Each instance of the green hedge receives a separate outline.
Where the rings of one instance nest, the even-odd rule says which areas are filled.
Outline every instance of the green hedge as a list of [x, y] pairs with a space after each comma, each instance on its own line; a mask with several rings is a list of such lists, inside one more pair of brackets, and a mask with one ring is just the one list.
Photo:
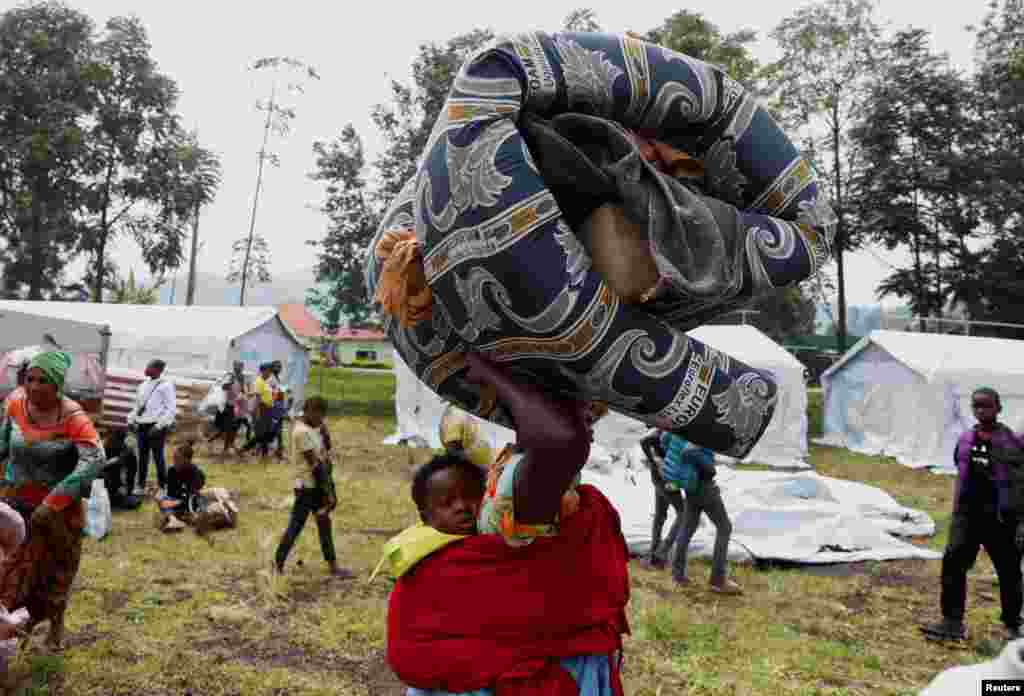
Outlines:
[[395, 377], [393, 373], [383, 371], [379, 374], [350, 372], [344, 369], [330, 368], [318, 365], [312, 365], [306, 391], [307, 395], [320, 395], [328, 401], [329, 410], [332, 415], [388, 417], [394, 416]]
[[820, 389], [807, 389], [808, 407], [807, 406], [808, 423], [808, 437], [812, 438], [819, 437], [824, 434], [823, 427], [823, 391]]

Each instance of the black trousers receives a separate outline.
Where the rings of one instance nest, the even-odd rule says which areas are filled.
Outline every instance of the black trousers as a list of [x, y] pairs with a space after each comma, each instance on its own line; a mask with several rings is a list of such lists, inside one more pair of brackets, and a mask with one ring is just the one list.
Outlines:
[[942, 578], [941, 605], [944, 618], [962, 621], [965, 613], [967, 572], [974, 566], [980, 547], [984, 547], [995, 567], [998, 578], [1002, 611], [1001, 620], [1009, 629], [1021, 626], [1022, 590], [1021, 556], [1015, 542], [1016, 520], [1000, 521], [994, 514], [974, 513], [955, 513], [952, 519], [949, 540], [942, 559]]
[[[651, 558], [655, 561], [665, 562], [680, 533], [685, 516], [685, 502], [680, 491], [666, 491], [664, 480], [652, 470], [651, 476], [655, 494], [655, 511], [652, 527]], [[669, 506], [675, 509], [675, 519], [666, 539], [662, 542], [662, 533]]]
[[317, 489], [302, 488], [296, 490], [295, 501], [291, 513], [289, 524], [277, 549], [275, 559], [278, 568], [282, 568], [295, 542], [303, 530], [309, 516], [313, 514], [317, 524], [321, 550], [325, 561], [334, 562], [336, 558], [331, 519], [329, 515], [321, 516], [314, 514], [319, 509], [323, 506], [324, 495]]
[[168, 430], [158, 429], [152, 425], [140, 425], [137, 432], [139, 453], [138, 470], [138, 485], [144, 489], [148, 475], [149, 455], [153, 455], [159, 486], [166, 487], [166, 481], [165, 444]]

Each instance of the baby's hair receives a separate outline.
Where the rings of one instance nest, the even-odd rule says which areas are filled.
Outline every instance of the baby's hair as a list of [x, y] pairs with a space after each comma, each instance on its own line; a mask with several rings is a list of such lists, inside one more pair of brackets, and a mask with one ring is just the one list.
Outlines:
[[422, 514], [426, 506], [429, 482], [433, 475], [449, 468], [456, 468], [467, 474], [477, 482], [483, 489], [486, 485], [486, 472], [461, 454], [447, 452], [435, 456], [417, 469], [414, 475], [411, 494], [414, 502]]
[[973, 390], [972, 397], [979, 395], [988, 396], [993, 400], [997, 408], [1001, 408], [1001, 399], [999, 394], [995, 389], [988, 387], [983, 387]]

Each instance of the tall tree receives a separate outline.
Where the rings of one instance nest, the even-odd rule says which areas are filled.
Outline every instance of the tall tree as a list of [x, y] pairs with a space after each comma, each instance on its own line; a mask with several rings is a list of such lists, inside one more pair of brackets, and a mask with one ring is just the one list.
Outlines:
[[351, 125], [346, 126], [335, 142], [316, 143], [317, 169], [311, 176], [326, 186], [326, 199], [320, 208], [328, 218], [328, 229], [324, 240], [310, 243], [318, 249], [316, 279], [325, 289], [312, 289], [306, 301], [318, 309], [327, 329], [337, 329], [345, 316], [350, 322], [360, 323], [372, 318], [371, 304], [365, 294], [363, 271], [369, 244], [382, 213], [416, 170], [416, 165], [460, 67], [469, 56], [494, 37], [490, 30], [477, 30], [455, 37], [444, 44], [422, 43], [412, 66], [412, 85], [392, 80], [390, 104], [376, 105], [371, 116], [385, 143], [385, 149], [373, 164], [375, 186], [369, 186], [362, 140]]
[[983, 180], [990, 193], [983, 213], [996, 235], [1012, 234], [1024, 211], [1024, 171], [1020, 166], [1020, 153], [1024, 146], [1024, 3], [1019, 0], [992, 0], [983, 22], [976, 29], [976, 56], [975, 89], [985, 121], [989, 124], [985, 131], [989, 147], [983, 154], [986, 166], [982, 169]]
[[[971, 167], [979, 127], [967, 82], [947, 67], [945, 57], [930, 52], [928, 31], [909, 29], [898, 33], [886, 44], [884, 65], [868, 90], [857, 124], [850, 129], [850, 142], [861, 154], [863, 167], [852, 175], [848, 206], [858, 235], [891, 249], [905, 247], [910, 253], [912, 268], [896, 270], [879, 288], [879, 293], [908, 297], [913, 311], [923, 317], [941, 313], [948, 296], [969, 277], [972, 264], [966, 241], [976, 232], [975, 197]], [[952, 266], [943, 274], [947, 254]]]
[[10, 9], [0, 16], [0, 232], [4, 295], [18, 297], [27, 292], [28, 299], [39, 300], [59, 289], [60, 269], [72, 259], [81, 231], [72, 213], [82, 202], [83, 193], [79, 178], [86, 152], [82, 121], [94, 111], [96, 83], [104, 73], [93, 57], [93, 22], [82, 13], [53, 1]]
[[367, 301], [363, 269], [366, 251], [379, 223], [378, 207], [374, 205], [365, 177], [365, 161], [362, 141], [351, 124], [344, 128], [338, 139], [330, 143], [314, 143], [317, 171], [310, 177], [326, 185], [326, 199], [320, 210], [328, 217], [328, 230], [323, 240], [316, 243], [318, 248], [316, 274], [319, 282], [329, 283], [328, 290], [310, 289], [306, 302], [320, 311], [324, 328], [332, 334], [340, 327], [343, 316], [355, 325], [370, 319], [370, 305]]
[[161, 285], [160, 281], [148, 286], [137, 281], [133, 269], [129, 269], [128, 279], [123, 279], [113, 275], [110, 280], [111, 292], [108, 303], [119, 304], [153, 305], [157, 303], [159, 299], [158, 292]]
[[589, 32], [593, 33], [602, 32], [603, 29], [594, 10], [589, 8], [579, 8], [572, 11], [568, 14], [563, 22], [563, 29], [568, 32]]
[[106, 262], [113, 242], [119, 237], [133, 232], [143, 247], [155, 245], [170, 252], [169, 258], [149, 255], [150, 270], [155, 273], [181, 264], [178, 245], [161, 244], [145, 235], [176, 236], [172, 221], [169, 225], [151, 224], [150, 215], [160, 216], [166, 194], [167, 166], [173, 163], [156, 152], [173, 139], [178, 128], [174, 112], [179, 91], [173, 80], [158, 71], [145, 28], [137, 18], [117, 17], [106, 22], [105, 34], [97, 43], [95, 52], [102, 78], [96, 82], [94, 119], [87, 135], [88, 151], [86, 189], [83, 201], [83, 233], [78, 248], [90, 258], [93, 300], [102, 303]]
[[[243, 275], [247, 275], [253, 284], [270, 282], [272, 278], [270, 271], [270, 253], [268, 241], [261, 235], [257, 234], [250, 239], [245, 238], [235, 241], [232, 246], [232, 255], [226, 280], [231, 283], [242, 282]], [[241, 260], [245, 259], [244, 269]]]
[[[235, 281], [241, 283], [239, 306], [244, 306], [247, 286], [250, 270], [256, 267], [257, 262], [252, 259], [256, 241], [255, 230], [256, 215], [262, 186], [264, 163], [269, 162], [276, 167], [279, 163], [278, 155], [268, 150], [269, 138], [273, 134], [283, 138], [290, 130], [292, 121], [297, 114], [294, 108], [283, 104], [284, 96], [301, 94], [304, 90], [303, 80], [319, 79], [319, 75], [313, 67], [295, 58], [277, 56], [261, 58], [253, 63], [249, 70], [258, 72], [265, 71], [272, 73], [272, 81], [268, 99], [257, 103], [257, 110], [266, 113], [262, 142], [258, 155], [257, 175], [248, 234], [241, 243], [233, 245], [233, 252], [238, 258], [232, 258], [230, 275], [234, 278], [234, 270], [239, 271]], [[262, 236], [263, 259], [268, 259], [269, 247]], [[269, 269], [263, 268], [259, 274], [269, 276]], [[293, 76], [287, 80], [286, 75]]]
[[649, 41], [722, 68], [732, 77], [753, 93], [763, 95], [769, 87], [766, 83], [767, 73], [750, 51], [750, 46], [757, 41], [757, 31], [744, 29], [725, 35], [716, 24], [704, 17], [702, 13], [689, 10], [679, 10], [669, 17], [658, 27], [647, 32], [644, 38]]
[[221, 167], [217, 155], [199, 144], [197, 133], [189, 133], [177, 145], [176, 157], [178, 165], [177, 174], [174, 190], [178, 206], [186, 211], [190, 219], [191, 227], [191, 238], [187, 287], [185, 304], [191, 306], [195, 301], [197, 256], [201, 245], [199, 241], [199, 222], [202, 209], [213, 202], [221, 182]]
[[[837, 348], [842, 353], [846, 348], [846, 291], [843, 253], [857, 247], [859, 242], [850, 226], [845, 200], [851, 175], [856, 169], [856, 152], [849, 147], [848, 134], [868, 89], [870, 77], [878, 68], [880, 30], [874, 18], [872, 0], [824, 0], [800, 9], [780, 23], [770, 34], [782, 49], [782, 58], [775, 64], [773, 72], [779, 84], [779, 107], [788, 125], [802, 127], [809, 134], [810, 148], [818, 160], [826, 162], [827, 180], [836, 214], [838, 218], [834, 246], [837, 274], [838, 305]], [[818, 125], [823, 123], [824, 137], [815, 137]]]

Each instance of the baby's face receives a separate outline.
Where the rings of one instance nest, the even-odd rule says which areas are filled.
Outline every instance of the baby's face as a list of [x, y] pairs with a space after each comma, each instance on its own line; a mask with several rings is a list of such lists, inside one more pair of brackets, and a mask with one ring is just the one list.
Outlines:
[[443, 533], [470, 535], [476, 533], [477, 519], [481, 505], [484, 491], [480, 483], [455, 467], [450, 467], [435, 473], [429, 480], [424, 514], [425, 523]]

